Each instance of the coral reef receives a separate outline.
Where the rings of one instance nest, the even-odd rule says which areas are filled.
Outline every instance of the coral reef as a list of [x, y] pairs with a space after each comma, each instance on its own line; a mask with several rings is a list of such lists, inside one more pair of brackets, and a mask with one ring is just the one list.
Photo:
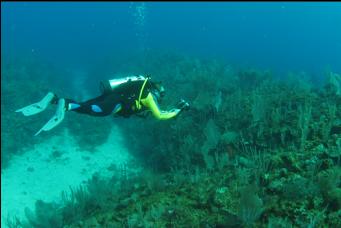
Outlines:
[[[86, 186], [64, 194], [62, 203], [58, 205], [39, 202], [35, 217], [28, 212], [28, 220], [35, 226], [58, 218], [60, 226], [69, 227], [341, 227], [341, 171], [340, 167], [341, 159], [341, 98], [339, 94], [339, 74], [329, 73], [325, 86], [314, 86], [304, 73], [291, 73], [288, 78], [278, 78], [269, 71], [262, 71], [255, 69], [237, 69], [218, 60], [204, 60], [179, 54], [155, 52], [150, 54], [148, 61], [141, 61], [137, 58], [129, 63], [115, 59], [121, 72], [131, 72], [132, 69], [139, 73], [150, 72], [153, 78], [164, 81], [167, 94], [162, 107], [169, 108], [181, 98], [191, 101], [191, 109], [173, 120], [167, 121], [157, 121], [151, 118], [142, 119], [134, 118], [118, 123], [125, 133], [127, 146], [145, 168], [140, 174], [123, 176], [113, 172], [113, 180], [105, 180], [95, 176]], [[42, 207], [51, 211], [42, 219], [38, 209]], [[99, 126], [96, 128], [84, 127], [90, 130], [83, 134], [95, 134]], [[80, 127], [71, 125], [76, 135]], [[98, 138], [102, 138], [105, 133], [98, 133]]]

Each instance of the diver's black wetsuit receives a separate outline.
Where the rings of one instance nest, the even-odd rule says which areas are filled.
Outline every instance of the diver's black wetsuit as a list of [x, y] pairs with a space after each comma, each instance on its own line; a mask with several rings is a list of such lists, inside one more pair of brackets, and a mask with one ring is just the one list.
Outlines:
[[[138, 97], [143, 83], [143, 81], [139, 81], [137, 82], [128, 82], [109, 93], [101, 95], [97, 97], [84, 102], [77, 102], [71, 99], [65, 99], [65, 102], [67, 110], [90, 115], [93, 116], [107, 116], [111, 114], [117, 113], [118, 116], [128, 117], [134, 114], [141, 112], [145, 110], [144, 108], [137, 110], [133, 108]], [[141, 98], [145, 98], [149, 92], [153, 92], [155, 87], [153, 82], [149, 81], [148, 80], [143, 91]], [[116, 111], [121, 110], [118, 112]]]
[[[106, 116], [111, 114], [114, 110], [116, 106], [120, 104], [120, 100], [118, 98], [116, 94], [112, 94], [106, 95], [103, 94], [95, 98], [88, 100], [84, 102], [77, 102], [71, 99], [65, 99], [66, 104], [69, 111], [74, 111], [80, 113], [87, 114], [93, 116]], [[71, 105], [70, 107], [68, 106]]]
[[169, 110], [161, 110], [158, 104], [161, 98], [164, 94], [164, 87], [158, 83], [151, 82], [150, 77], [144, 77], [141, 75], [139, 76], [127, 77], [123, 79], [114, 79], [100, 82], [100, 88], [102, 92], [102, 95], [84, 102], [77, 102], [71, 99], [59, 98], [52, 92], [50, 92], [40, 101], [15, 111], [17, 112], [21, 112], [26, 116], [37, 114], [45, 110], [49, 104], [57, 104], [57, 109], [55, 115], [34, 135], [36, 136], [43, 131], [48, 131], [60, 124], [64, 118], [66, 111], [73, 111], [94, 116], [107, 116], [111, 114], [118, 116], [128, 117], [133, 114], [142, 117], [146, 117], [146, 114], [151, 113], [157, 120], [167, 120], [176, 117], [183, 110], [188, 110], [189, 106], [188, 102], [181, 99], [179, 103], [173, 108]]

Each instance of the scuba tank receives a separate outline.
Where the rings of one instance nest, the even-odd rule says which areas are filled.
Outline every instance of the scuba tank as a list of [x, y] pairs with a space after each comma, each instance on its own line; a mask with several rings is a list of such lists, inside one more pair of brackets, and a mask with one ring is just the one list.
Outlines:
[[[127, 83], [134, 84], [139, 84], [143, 83], [146, 79], [147, 78], [142, 75], [135, 75], [131, 76], [127, 76], [129, 77], [115, 79], [107, 80], [100, 81], [100, 90], [102, 94], [106, 94], [116, 91], [124, 85], [127, 85]], [[137, 83], [132, 83], [132, 82], [136, 82]]]

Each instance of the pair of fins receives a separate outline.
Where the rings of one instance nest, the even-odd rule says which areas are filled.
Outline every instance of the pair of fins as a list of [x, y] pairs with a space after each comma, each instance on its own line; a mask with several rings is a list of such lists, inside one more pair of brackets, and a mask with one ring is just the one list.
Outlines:
[[[37, 114], [45, 110], [47, 107], [55, 97], [54, 93], [49, 92], [42, 100], [38, 102], [24, 107], [15, 111], [16, 112], [20, 112], [25, 116], [29, 116]], [[60, 124], [64, 118], [65, 114], [65, 99], [59, 99], [57, 105], [57, 109], [53, 117], [34, 135], [36, 136], [42, 132], [43, 131], [48, 131]]]

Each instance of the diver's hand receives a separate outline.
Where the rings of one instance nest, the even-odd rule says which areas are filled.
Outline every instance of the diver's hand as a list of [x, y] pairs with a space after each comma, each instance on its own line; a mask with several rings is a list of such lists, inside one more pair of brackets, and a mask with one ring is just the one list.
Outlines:
[[189, 103], [182, 99], [181, 99], [179, 103], [177, 104], [177, 108], [181, 110], [189, 110], [190, 106]]

